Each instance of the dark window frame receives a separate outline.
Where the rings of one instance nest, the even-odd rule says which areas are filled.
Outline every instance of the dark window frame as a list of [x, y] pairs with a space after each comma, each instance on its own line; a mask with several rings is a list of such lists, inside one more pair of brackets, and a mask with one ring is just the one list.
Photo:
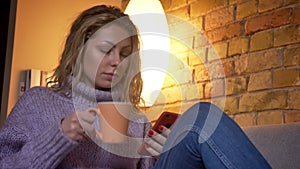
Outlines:
[[13, 51], [14, 38], [15, 26], [16, 14], [17, 4], [17, 0], [1, 0], [0, 3], [0, 17], [1, 21], [0, 28], [0, 79], [0, 91], [1, 101], [0, 122], [0, 126], [1, 128], [3, 124], [6, 119], [7, 114], [8, 102], [9, 90], [10, 80], [11, 70]]

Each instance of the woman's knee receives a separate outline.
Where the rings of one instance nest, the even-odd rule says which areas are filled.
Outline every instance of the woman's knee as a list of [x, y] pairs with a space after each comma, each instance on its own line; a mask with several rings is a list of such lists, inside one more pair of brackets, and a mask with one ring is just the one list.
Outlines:
[[212, 103], [208, 102], [198, 102], [192, 106], [185, 112], [184, 112], [182, 116], [186, 119], [191, 119], [188, 121], [192, 122], [193, 121], [198, 123], [202, 125], [208, 120], [214, 122], [218, 122], [223, 115], [225, 115], [225, 114], [222, 110]]

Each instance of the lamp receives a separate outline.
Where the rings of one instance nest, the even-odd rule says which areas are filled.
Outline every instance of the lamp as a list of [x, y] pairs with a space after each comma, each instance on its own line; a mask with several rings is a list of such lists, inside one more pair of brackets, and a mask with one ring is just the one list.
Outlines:
[[159, 0], [130, 0], [126, 8], [125, 12], [130, 16], [132, 20], [139, 30], [141, 37], [141, 48], [140, 52], [141, 58], [142, 76], [144, 84], [142, 95], [143, 99], [145, 100], [146, 106], [150, 106], [154, 104], [159, 94], [165, 79], [166, 74], [168, 65], [170, 48], [170, 42], [168, 26], [167, 20], [163, 9], [162, 5]]

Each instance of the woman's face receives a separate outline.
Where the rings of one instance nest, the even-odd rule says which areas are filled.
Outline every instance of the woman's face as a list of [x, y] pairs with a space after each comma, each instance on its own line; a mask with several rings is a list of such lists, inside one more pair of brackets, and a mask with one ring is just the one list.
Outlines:
[[130, 35], [127, 31], [115, 24], [112, 24], [108, 26], [100, 29], [93, 34], [91, 38], [87, 41], [86, 46], [85, 52], [83, 58], [83, 81], [92, 87], [103, 90], [108, 90], [114, 85], [119, 82], [124, 75], [128, 66], [128, 59], [127, 57], [131, 54], [132, 50]]

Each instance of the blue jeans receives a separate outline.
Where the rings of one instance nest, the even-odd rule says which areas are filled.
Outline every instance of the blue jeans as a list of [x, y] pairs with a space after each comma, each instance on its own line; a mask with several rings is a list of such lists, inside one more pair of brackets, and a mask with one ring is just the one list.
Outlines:
[[155, 169], [184, 169], [182, 168], [191, 169], [234, 169], [267, 169], [271, 168], [265, 159], [255, 147], [237, 124], [217, 107], [210, 103], [203, 102], [196, 104], [186, 111], [175, 124], [167, 140], [163, 151], [156, 162]]

